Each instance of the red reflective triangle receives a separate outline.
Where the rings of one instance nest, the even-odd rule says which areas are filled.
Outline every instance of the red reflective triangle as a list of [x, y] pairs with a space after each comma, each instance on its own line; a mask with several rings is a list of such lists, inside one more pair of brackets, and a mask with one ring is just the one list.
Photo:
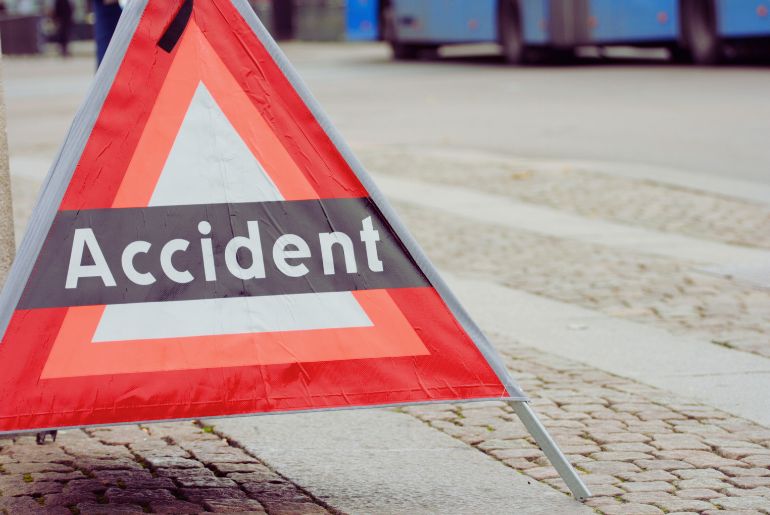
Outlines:
[[[129, 12], [141, 16], [113, 78], [100, 74], [96, 80], [112, 81], [74, 170], [58, 162], [51, 176], [72, 175], [34, 256], [35, 267], [23, 277], [21, 291], [3, 293], [17, 303], [0, 343], [0, 432], [126, 422], [435, 401], [523, 398], [481, 335], [469, 335], [468, 326], [425, 274], [425, 267], [394, 227], [398, 223], [381, 209], [327, 133], [265, 43], [230, 0], [197, 0], [185, 29], [170, 53], [157, 45], [179, 8], [177, 2], [153, 1], [130, 3]], [[226, 242], [211, 249], [219, 268], [207, 268], [203, 239], [225, 226], [244, 242], [245, 213], [261, 213], [265, 236], [274, 239], [273, 258], [283, 274], [268, 293], [255, 293], [244, 279], [242, 291], [218, 284], [227, 271], [252, 266], [237, 256], [230, 262]], [[202, 259], [190, 258], [190, 241], [162, 266], [167, 277], [190, 275], [161, 291], [140, 281], [159, 281], [143, 259], [148, 250], [133, 253], [126, 269], [126, 250], [116, 242], [152, 240], [159, 232], [198, 227]], [[74, 232], [102, 225], [105, 261], [111, 261], [117, 284], [111, 287], [105, 277], [80, 279], [72, 289], [65, 286], [75, 253]], [[293, 212], [293, 228], [320, 227], [311, 257], [276, 258], [276, 252], [302, 252], [297, 242], [279, 246], [279, 227], [265, 222]], [[321, 265], [318, 253], [325, 256], [322, 232], [357, 244], [354, 263], [348, 262], [345, 241], [328, 244], [329, 263]], [[346, 208], [357, 214], [357, 230], [337, 231]], [[366, 215], [376, 223], [377, 241], [366, 243]], [[304, 262], [310, 266], [304, 291], [302, 277], [292, 275]], [[369, 244], [384, 248], [379, 272]], [[89, 246], [90, 255], [77, 261], [86, 267], [99, 261]], [[218, 225], [201, 217], [225, 212]], [[390, 280], [392, 259], [400, 263]], [[11, 274], [23, 275], [19, 264]], [[84, 130], [75, 124], [70, 134]]]

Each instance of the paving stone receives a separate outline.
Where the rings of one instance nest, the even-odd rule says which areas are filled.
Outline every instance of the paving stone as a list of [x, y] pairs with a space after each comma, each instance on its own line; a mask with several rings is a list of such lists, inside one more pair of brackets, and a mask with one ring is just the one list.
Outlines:
[[525, 459], [521, 458], [515, 458], [509, 459], [502, 460], [503, 463], [517, 470], [522, 471], [537, 467], [538, 465]]
[[18, 497], [0, 497], [0, 510], [6, 510], [9, 514], [38, 513], [41, 511], [41, 506], [32, 496], [20, 496]]
[[611, 485], [616, 484], [622, 481], [616, 477], [610, 475], [602, 474], [583, 474], [582, 478], [585, 484], [590, 485]]
[[186, 478], [211, 478], [216, 477], [211, 470], [204, 468], [193, 468], [171, 469], [167, 469], [158, 469], [155, 471], [158, 476], [175, 479]]
[[201, 506], [193, 503], [177, 500], [171, 501], [153, 501], [149, 503], [150, 510], [154, 513], [177, 514], [196, 514], [201, 512]]
[[622, 502], [618, 500], [613, 496], [598, 496], [595, 495], [584, 502], [585, 505], [595, 508], [603, 509], [603, 507], [610, 506], [614, 506], [622, 504]]
[[654, 503], [667, 512], [686, 511], [693, 511], [697, 512], [713, 508], [713, 504], [701, 500], [679, 499], [662, 499]]
[[731, 483], [740, 488], [754, 488], [764, 486], [770, 486], [770, 476], [758, 477], [752, 477], [734, 477], [727, 480]]
[[680, 470], [671, 470], [672, 473], [683, 479], [710, 478], [714, 478], [718, 479], [727, 477], [724, 473], [717, 469], [707, 468], [696, 469], [692, 468], [687, 468]]
[[107, 487], [103, 481], [96, 479], [86, 479], [84, 480], [77, 480], [68, 482], [64, 487], [64, 493], [90, 492], [104, 492]]
[[101, 504], [88, 502], [86, 503], [77, 504], [77, 509], [80, 515], [101, 515], [124, 514], [134, 514], [145, 513], [142, 507], [137, 505], [123, 504]]
[[[625, 490], [622, 490], [615, 485], [601, 484], [591, 485], [590, 489], [593, 495], [600, 496], [617, 496], [623, 494]], [[563, 483], [560, 484], [564, 487]], [[566, 490], [566, 487], [563, 488]]]
[[257, 501], [249, 499], [231, 499], [229, 500], [225, 499], [223, 500], [206, 500], [202, 502], [203, 506], [210, 511], [216, 513], [238, 513], [247, 512], [256, 514], [265, 513], [263, 506]]
[[661, 459], [680, 460], [684, 461], [698, 468], [715, 468], [729, 466], [742, 466], [740, 461], [724, 458], [712, 452], [689, 450], [675, 450], [673, 451], [658, 451], [654, 454]]
[[168, 438], [174, 441], [184, 441], [188, 442], [212, 440], [219, 440], [217, 436], [203, 431], [200, 427], [193, 423], [188, 421], [181, 421], [179, 422], [170, 422], [149, 424], [144, 427], [150, 434], [159, 438]]
[[728, 432], [727, 434], [717, 436], [713, 436], [706, 439], [705, 442], [711, 446], [718, 448], [744, 448], [755, 449], [760, 452], [757, 454], [767, 454], [763, 452], [764, 448], [760, 445], [754, 443], [736, 439], [733, 434]]
[[63, 482], [87, 478], [81, 471], [73, 471], [71, 472], [43, 472], [31, 473], [30, 475], [34, 481], [52, 481]]
[[120, 483], [118, 482], [124, 483], [137, 481], [154, 479], [151, 473], [147, 470], [141, 469], [143, 470], [101, 470], [93, 472], [93, 478], [100, 481], [104, 484], [109, 485], [114, 485]]
[[229, 445], [228, 442], [218, 437], [215, 436], [205, 440], [195, 440], [191, 441], [187, 440], [179, 440], [178, 445], [189, 452], [197, 456], [204, 454], [208, 454], [227, 453], [234, 450], [240, 450]]
[[175, 445], [169, 445], [162, 441], [163, 445], [157, 445], [150, 448], [145, 448], [134, 446], [131, 447], [132, 451], [143, 459], [149, 461], [150, 458], [174, 457], [183, 458], [190, 458], [190, 453], [183, 449]]
[[684, 488], [676, 491], [676, 495], [684, 499], [701, 500], [707, 500], [722, 497], [724, 495], [710, 489], [700, 488]]
[[741, 431], [736, 431], [733, 436], [741, 440], [746, 440], [754, 442], [765, 442], [770, 441], [770, 429], [758, 427], [749, 430]]
[[212, 453], [193, 453], [196, 459], [205, 464], [216, 463], [246, 463], [253, 462], [254, 458], [240, 451], [236, 452]]
[[626, 481], [633, 482], [660, 481], [673, 481], [678, 479], [677, 476], [663, 470], [649, 470], [651, 471], [637, 472], [633, 473], [623, 472], [615, 474], [620, 478]]
[[181, 487], [190, 488], [224, 488], [235, 487], [237, 486], [236, 482], [228, 478], [218, 477], [211, 475], [213, 476], [191, 477], [177, 477], [176, 480]]
[[648, 482], [626, 482], [621, 484], [620, 487], [628, 492], [671, 492], [675, 490], [673, 485], [664, 481], [650, 481]]
[[633, 463], [646, 470], [664, 470], [668, 471], [688, 468], [695, 468], [694, 465], [687, 462], [676, 460], [652, 459], [647, 459], [643, 460], [637, 460]]
[[601, 445], [605, 445], [613, 443], [644, 443], [649, 441], [650, 437], [640, 433], [622, 431], [609, 433], [591, 433], [591, 438], [599, 444]]
[[616, 506], [624, 503], [618, 500], [613, 497], [606, 497], [594, 496], [582, 503], [593, 508], [599, 508], [599, 510], [603, 510], [607, 506]]
[[76, 505], [82, 503], [90, 502], [97, 503], [97, 498], [96, 494], [92, 492], [79, 491], [77, 492], [66, 492], [44, 495], [45, 502], [45, 506], [49, 507], [56, 506], [65, 506]]
[[45, 505], [39, 513], [46, 515], [71, 515], [72, 513], [70, 509], [66, 507], [62, 506], [53, 506], [49, 507]]
[[770, 476], [770, 468], [760, 467], [747, 468], [741, 467], [724, 467], [720, 470], [726, 474], [733, 477], [755, 477]]
[[529, 469], [524, 471], [527, 475], [534, 478], [538, 480], [551, 479], [559, 477], [558, 473], [553, 467], [549, 466], [542, 466]]
[[[590, 458], [589, 457], [578, 454], [567, 454], [566, 456], [569, 461], [573, 464], [578, 464], [595, 461]], [[541, 459], [543, 458], [539, 458], [537, 459]]]
[[213, 463], [209, 466], [218, 474], [225, 475], [233, 473], [249, 473], [254, 472], [259, 473], [263, 472], [266, 473], [270, 472], [270, 469], [261, 463], [253, 462], [249, 463]]
[[117, 445], [128, 445], [132, 443], [149, 439], [149, 435], [138, 426], [125, 425], [121, 426], [107, 427], [89, 430], [88, 432], [95, 438], [102, 442]]
[[109, 488], [104, 495], [110, 503], [121, 504], [146, 504], [153, 501], [174, 501], [176, 498], [167, 490], [156, 489], [150, 490], [134, 490], [115, 488]]
[[616, 443], [606, 444], [602, 446], [605, 451], [622, 452], [633, 452], [648, 453], [654, 451], [655, 449], [649, 445], [639, 442], [635, 442], [631, 443]]
[[622, 499], [630, 503], [647, 504], [653, 505], [658, 503], [663, 500], [667, 500], [672, 501], [680, 499], [668, 493], [659, 491], [655, 492], [631, 492], [620, 495]]
[[63, 444], [63, 448], [70, 454], [70, 460], [73, 456], [77, 461], [84, 459], [100, 460], [115, 459], [121, 459], [133, 461], [134, 457], [132, 453], [126, 448], [121, 446], [107, 445], [102, 444], [94, 440], [81, 443], [75, 445], [69, 444]]
[[759, 487], [747, 489], [735, 488], [730, 488], [724, 489], [724, 496], [759, 496], [767, 498], [770, 503], [770, 488], [766, 487]]
[[741, 461], [749, 465], [756, 467], [770, 467], [770, 456], [766, 455], [754, 455], [750, 456], [744, 457]]
[[631, 462], [633, 461], [653, 458], [650, 454], [638, 452], [598, 452], [591, 454], [592, 458], [599, 461], [619, 461]]
[[246, 495], [243, 491], [237, 488], [183, 488], [179, 490], [183, 497], [193, 502], [201, 502], [210, 500], [246, 499]]
[[72, 472], [73, 468], [69, 466], [58, 463], [8, 463], [2, 465], [4, 471], [9, 474], [17, 474], [21, 475], [29, 473], [61, 472], [62, 473]]
[[706, 478], [697, 478], [678, 481], [676, 484], [678, 488], [685, 490], [686, 489], [703, 489], [720, 490], [731, 487], [732, 485], [723, 480], [704, 477]]
[[770, 449], [739, 447], [723, 447], [718, 449], [719, 455], [730, 459], [739, 460], [747, 456], [753, 456], [765, 454], [766, 455], [770, 455]]
[[602, 506], [601, 510], [607, 515], [653, 515], [661, 514], [665, 513], [656, 507], [646, 504], [629, 503], [629, 504]]
[[152, 468], [180, 469], [189, 468], [202, 468], [205, 466], [198, 461], [191, 459], [184, 458], [176, 456], [147, 456], [146, 460]]
[[662, 435], [655, 438], [650, 444], [651, 445], [661, 450], [708, 450], [710, 447], [698, 439], [688, 435]]
[[515, 449], [527, 449], [532, 448], [532, 444], [523, 439], [507, 439], [503, 440], [497, 439], [491, 439], [489, 440], [485, 440], [477, 445], [478, 448], [484, 451]]
[[639, 472], [643, 469], [632, 463], [624, 462], [615, 462], [596, 461], [592, 462], [587, 462], [580, 465], [580, 467], [591, 473], [615, 475], [626, 472]]
[[29, 482], [17, 477], [10, 478], [6, 477], [0, 477], [0, 490], [5, 497], [26, 496], [36, 496], [62, 492], [64, 486], [60, 483], [49, 481], [35, 481]]
[[748, 496], [744, 497], [724, 497], [711, 500], [712, 503], [717, 506], [725, 509], [740, 510], [746, 509], [751, 510], [770, 511], [770, 504], [768, 503], [768, 499], [758, 496]]
[[293, 485], [289, 483], [278, 484], [270, 482], [264, 483], [251, 483], [242, 485], [242, 488], [252, 497], [263, 503], [268, 502], [286, 501], [287, 502], [305, 502], [309, 499], [305, 494], [300, 491]]
[[77, 459], [78, 468], [90, 473], [100, 470], [142, 470], [143, 468], [140, 464], [135, 461], [125, 458], [95, 459], [87, 457]]
[[[527, 448], [517, 449], [495, 450], [489, 451], [490, 455], [499, 460], [519, 458], [538, 458], [543, 456], [543, 452], [539, 449], [533, 447], [528, 449]], [[573, 452], [562, 447], [562, 450], [565, 454]]]
[[263, 482], [270, 481], [284, 482], [284, 480], [277, 474], [267, 469], [263, 470], [265, 471], [240, 473], [232, 473], [227, 475], [228, 478], [238, 483]]
[[275, 503], [267, 502], [264, 504], [271, 515], [322, 515], [330, 513], [326, 509], [314, 503], [286, 502]]

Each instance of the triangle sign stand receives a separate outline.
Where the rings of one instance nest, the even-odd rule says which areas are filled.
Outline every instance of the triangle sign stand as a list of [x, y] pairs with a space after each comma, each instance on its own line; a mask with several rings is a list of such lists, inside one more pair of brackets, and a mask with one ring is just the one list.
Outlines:
[[317, 104], [245, 0], [134, 0], [128, 4], [84, 106], [80, 110], [48, 176], [0, 300], [0, 433], [138, 422], [440, 402], [495, 400], [508, 401], [578, 500], [591, 494], [538, 419], [490, 342], [466, 313]]

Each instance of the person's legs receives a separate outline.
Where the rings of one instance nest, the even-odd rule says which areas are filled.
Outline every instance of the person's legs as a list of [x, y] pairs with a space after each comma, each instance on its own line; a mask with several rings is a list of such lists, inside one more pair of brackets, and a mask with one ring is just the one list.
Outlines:
[[69, 45], [71, 37], [72, 25], [72, 20], [71, 19], [67, 20], [61, 20], [59, 26], [59, 41], [61, 49], [61, 55], [65, 57], [69, 56]]
[[121, 7], [117, 2], [105, 4], [103, 0], [93, 0], [93, 7], [95, 19], [94, 34], [96, 43], [97, 57], [97, 66], [101, 63], [118, 22], [121, 12]]
[[293, 38], [294, 32], [294, 4], [293, 0], [273, 0], [272, 5], [273, 36], [279, 40], [285, 40]]

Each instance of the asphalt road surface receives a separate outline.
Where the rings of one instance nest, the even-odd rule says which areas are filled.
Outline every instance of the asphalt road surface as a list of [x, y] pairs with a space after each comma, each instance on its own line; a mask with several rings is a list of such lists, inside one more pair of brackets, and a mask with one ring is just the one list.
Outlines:
[[[436, 146], [490, 151], [518, 157], [572, 160], [650, 166], [770, 184], [770, 66], [748, 65], [706, 68], [671, 65], [661, 61], [589, 61], [567, 66], [509, 67], [490, 56], [456, 57], [408, 63], [391, 62], [386, 46], [378, 44], [324, 44], [290, 43], [283, 46], [310, 87], [351, 144]], [[83, 55], [64, 62], [54, 59], [5, 59], [5, 81], [11, 151], [13, 156], [53, 157], [56, 148], [45, 142], [60, 142], [89, 85], [93, 69], [91, 56]]]
[[455, 57], [410, 63], [391, 62], [384, 45], [289, 45], [288, 54], [339, 127], [353, 143], [436, 145], [487, 150], [521, 157], [569, 159], [651, 165], [770, 184], [770, 66], [732, 66], [713, 68], [679, 66], [660, 61], [586, 61], [568, 66], [509, 67], [489, 56]]

